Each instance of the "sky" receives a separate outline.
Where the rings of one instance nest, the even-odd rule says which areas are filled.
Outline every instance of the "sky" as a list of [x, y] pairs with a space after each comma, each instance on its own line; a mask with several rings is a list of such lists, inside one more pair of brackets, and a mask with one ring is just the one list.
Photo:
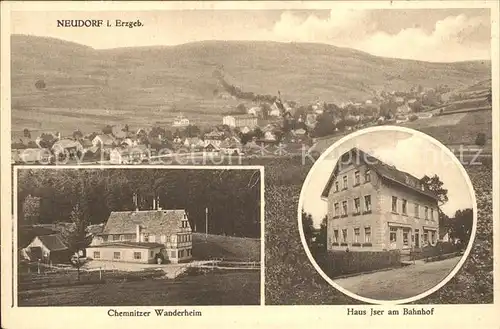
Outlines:
[[[11, 33], [53, 37], [86, 45], [99, 49], [108, 48], [161, 45], [174, 45], [203, 40], [263, 40], [285, 42], [305, 42], [324, 43], [342, 47], [354, 48], [378, 56], [440, 62], [490, 59], [491, 22], [489, 9], [375, 9], [355, 10], [338, 7], [330, 10], [229, 10], [225, 9], [209, 10], [179, 10], [108, 12], [104, 11], [76, 12], [65, 12], [61, 11], [13, 12], [11, 18]], [[134, 28], [57, 28], [57, 19], [94, 19], [132, 21], [139, 19], [145, 26]]]
[[446, 215], [453, 217], [456, 210], [473, 207], [472, 195], [465, 179], [456, 163], [436, 145], [417, 135], [399, 131], [378, 131], [364, 134], [350, 139], [333, 150], [320, 162], [316, 162], [311, 170], [309, 183], [303, 186], [303, 209], [312, 215], [315, 228], [319, 226], [327, 211], [327, 203], [321, 199], [321, 194], [340, 156], [354, 147], [358, 148], [374, 156], [382, 161], [421, 179], [425, 175], [432, 176], [436, 173], [444, 184], [443, 188], [448, 189], [448, 201], [441, 208]]

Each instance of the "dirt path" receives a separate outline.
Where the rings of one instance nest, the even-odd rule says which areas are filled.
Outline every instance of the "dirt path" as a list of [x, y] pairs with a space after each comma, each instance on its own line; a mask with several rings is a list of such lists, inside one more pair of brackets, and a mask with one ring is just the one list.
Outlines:
[[333, 281], [345, 289], [360, 296], [380, 300], [391, 300], [402, 299], [412, 297], [429, 290], [440, 282], [449, 274], [459, 261], [461, 257], [457, 257], [449, 259], [430, 263], [418, 264], [387, 271], [383, 271], [335, 280]]

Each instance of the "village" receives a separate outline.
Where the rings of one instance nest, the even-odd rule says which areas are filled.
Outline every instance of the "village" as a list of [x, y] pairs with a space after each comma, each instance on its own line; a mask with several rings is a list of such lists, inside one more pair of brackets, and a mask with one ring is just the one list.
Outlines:
[[[21, 137], [12, 137], [12, 163], [36, 164], [71, 163], [90, 164], [94, 163], [117, 164], [158, 163], [173, 156], [228, 157], [278, 156], [302, 153], [310, 148], [317, 140], [326, 136], [344, 135], [355, 130], [375, 125], [390, 124], [403, 124], [417, 120], [429, 119], [434, 116], [454, 113], [461, 110], [449, 109], [444, 112], [445, 95], [451, 90], [444, 85], [434, 89], [418, 86], [407, 92], [382, 92], [375, 96], [362, 102], [345, 102], [339, 105], [319, 101], [306, 106], [299, 106], [295, 101], [283, 101], [280, 92], [274, 97], [267, 95], [264, 102], [254, 95], [251, 102], [241, 103], [235, 108], [221, 115], [220, 124], [213, 126], [204, 126], [179, 112], [170, 126], [159, 126], [131, 128], [126, 124], [107, 125], [97, 132], [85, 133], [79, 130], [74, 131], [71, 136], [63, 136], [58, 132], [32, 132], [25, 128]], [[218, 97], [237, 99], [227, 92], [221, 92]], [[459, 99], [462, 95], [451, 95], [454, 100]]]

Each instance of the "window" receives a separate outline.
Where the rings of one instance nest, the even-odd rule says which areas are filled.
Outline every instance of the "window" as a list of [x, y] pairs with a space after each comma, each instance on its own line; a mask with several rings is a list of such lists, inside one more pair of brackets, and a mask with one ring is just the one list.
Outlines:
[[403, 245], [405, 246], [409, 246], [409, 233], [410, 233], [409, 229], [404, 229], [403, 232]]
[[151, 235], [150, 237], [149, 235], [149, 242], [155, 242], [156, 239], [154, 238], [156, 238], [155, 235]]
[[143, 242], [149, 242], [149, 235], [148, 233], [144, 233], [143, 236]]
[[393, 196], [392, 197], [392, 212], [396, 212], [397, 214], [397, 197]]
[[155, 254], [154, 250], [151, 250], [150, 253], [150, 258], [153, 258]]
[[98, 251], [94, 251], [93, 256], [94, 259], [100, 259], [100, 252]]
[[360, 183], [360, 172], [358, 171], [356, 171], [354, 175], [354, 177], [355, 185], [359, 185]]
[[392, 243], [396, 243], [397, 239], [397, 228], [390, 228], [390, 242]]
[[417, 204], [415, 204], [415, 210], [414, 208], [415, 217], [418, 218], [419, 218], [419, 205]]
[[166, 235], [164, 234], [162, 234], [160, 238], [160, 239], [162, 243], [166, 243]]
[[339, 234], [338, 230], [334, 230], [334, 243], [338, 243], [339, 242], [338, 239], [339, 238], [338, 234]]
[[354, 205], [355, 213], [358, 214], [360, 213], [360, 200], [359, 198], [355, 198], [354, 201]]
[[407, 200], [403, 199], [402, 200], [402, 213], [406, 215], [407, 213]]
[[342, 214], [343, 216], [347, 216], [348, 208], [347, 201], [343, 201], [342, 204]]
[[125, 240], [125, 236], [124, 235], [120, 235], [119, 238], [120, 241], [124, 241]]
[[337, 180], [335, 183], [335, 192], [338, 192], [339, 190], [339, 184]]
[[339, 216], [339, 203], [335, 203], [334, 206], [334, 214], [335, 216]]
[[365, 205], [365, 211], [370, 212], [371, 210], [371, 195], [368, 195], [364, 197]]
[[348, 187], [348, 180], [347, 176], [343, 176], [343, 189], [347, 189]]
[[134, 259], [141, 259], [142, 257], [142, 253], [140, 252], [134, 252]]
[[429, 209], [426, 205], [425, 209], [425, 213], [424, 211], [425, 216], [425, 220], [428, 220], [429, 218], [428, 209], [429, 211]]
[[365, 243], [371, 243], [371, 227], [365, 227]]
[[426, 230], [424, 230], [423, 239], [424, 243], [428, 243], [428, 231]]
[[366, 170], [365, 175], [365, 182], [370, 182], [371, 180], [371, 175], [370, 170]]
[[118, 241], [120, 237], [119, 235], [113, 235], [112, 238], [113, 236], [113, 241]]
[[430, 215], [431, 221], [434, 221], [434, 210], [432, 207], [430, 210]]
[[171, 258], [176, 258], [176, 251], [174, 250], [172, 251], [171, 252]]
[[360, 241], [360, 229], [358, 228], [354, 228], [354, 241], [355, 243], [359, 243]]
[[121, 252], [114, 252], [113, 255], [113, 259], [120, 259], [121, 257]]
[[342, 242], [347, 242], [347, 229], [342, 229]]

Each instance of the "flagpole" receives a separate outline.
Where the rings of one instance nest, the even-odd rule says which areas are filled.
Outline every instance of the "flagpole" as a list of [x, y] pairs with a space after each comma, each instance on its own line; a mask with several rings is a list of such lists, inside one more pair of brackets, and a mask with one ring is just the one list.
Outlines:
[[205, 225], [206, 223], [205, 228], [206, 228], [205, 233], [205, 237], [207, 240], [208, 230], [208, 206], [206, 209], [205, 223], [206, 221]]

